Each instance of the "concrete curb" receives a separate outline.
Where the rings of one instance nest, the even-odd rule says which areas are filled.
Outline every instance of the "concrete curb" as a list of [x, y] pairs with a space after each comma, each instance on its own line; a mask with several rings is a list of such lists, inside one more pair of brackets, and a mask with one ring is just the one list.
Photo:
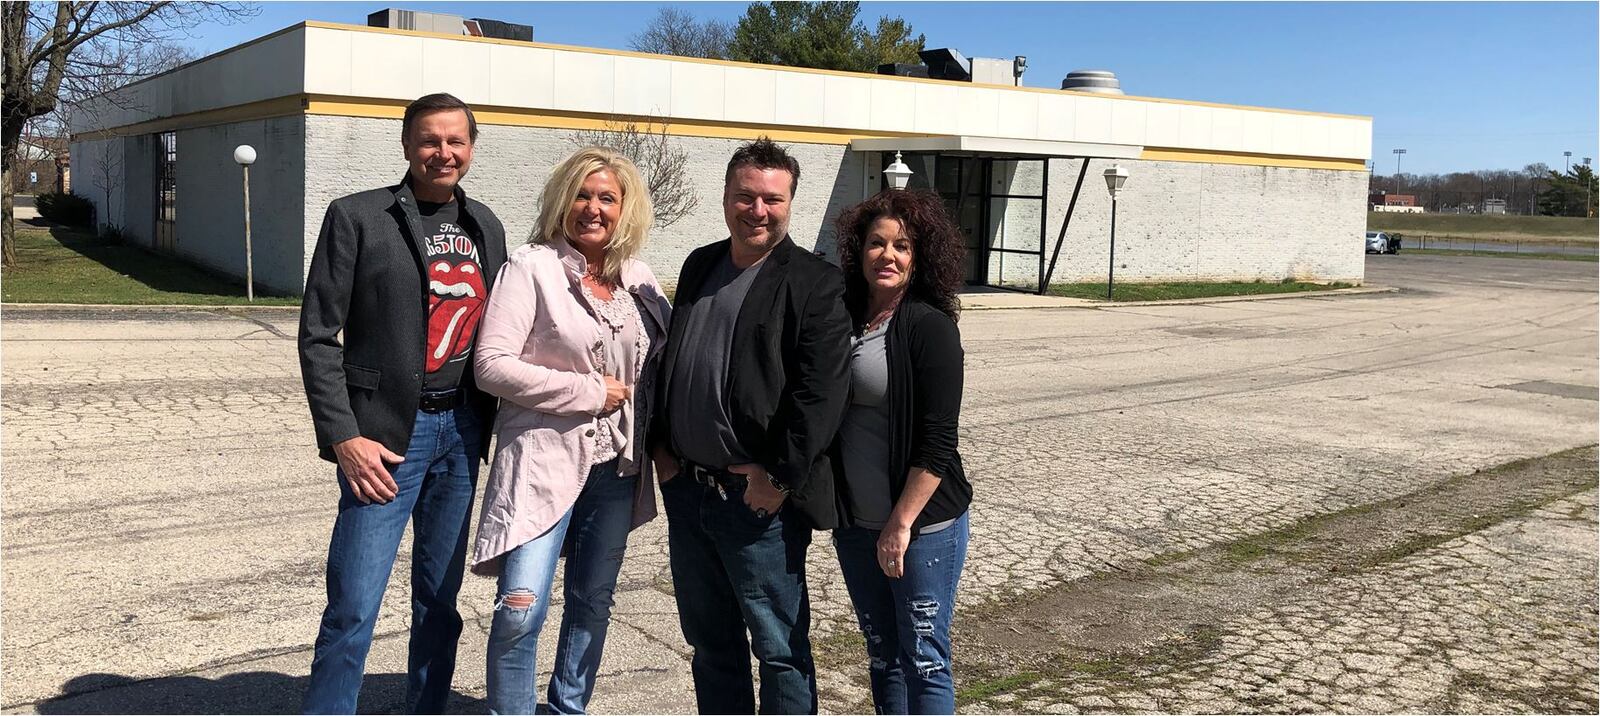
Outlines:
[[1391, 293], [1397, 293], [1399, 288], [1380, 286], [1363, 286], [1358, 287], [1318, 291], [1234, 296], [1224, 296], [1148, 301], [1109, 302], [1075, 298], [1019, 296], [1038, 299], [1038, 303], [1019, 305], [962, 305], [963, 311], [1060, 309], [1100, 309], [1130, 307], [1178, 305], [1195, 305], [1252, 301]]
[[0, 311], [11, 311], [80, 309], [140, 311], [171, 311], [175, 310], [208, 311], [243, 309], [254, 311], [299, 312], [300, 306], [280, 306], [245, 304], [197, 305], [189, 304], [80, 304], [58, 303], [0, 303]]
[[[961, 310], [1028, 310], [1061, 308], [1088, 309], [1173, 305], [1193, 305], [1234, 302], [1389, 293], [1399, 292], [1396, 287], [1364, 286], [1334, 290], [1240, 296], [1224, 296], [1154, 301], [1136, 301], [1109, 303], [1084, 299], [1057, 297], [1034, 297], [1019, 293], [1016, 297], [1037, 299], [1042, 302], [1029, 305], [998, 306], [994, 305], [963, 305]], [[0, 303], [0, 311], [58, 310], [87, 309], [135, 312], [146, 311], [198, 311], [242, 310], [290, 313], [298, 313], [301, 307], [240, 304], [229, 304], [208, 306], [181, 304], [76, 304], [54, 303]]]

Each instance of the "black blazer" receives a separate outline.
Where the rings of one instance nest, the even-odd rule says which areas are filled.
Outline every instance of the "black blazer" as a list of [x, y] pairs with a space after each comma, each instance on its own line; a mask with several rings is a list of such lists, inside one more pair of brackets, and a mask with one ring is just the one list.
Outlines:
[[[308, 273], [302, 306], [298, 341], [302, 375], [321, 457], [332, 461], [332, 445], [360, 435], [404, 456], [411, 437], [424, 379], [429, 286], [425, 270], [427, 251], [415, 197], [406, 179], [400, 185], [357, 193], [333, 201], [327, 209]], [[478, 242], [485, 286], [489, 288], [506, 258], [504, 228], [492, 211], [457, 188], [461, 227]], [[497, 399], [476, 389], [470, 365], [463, 375], [463, 387], [483, 429], [479, 457], [487, 457]]]
[[[798, 247], [787, 237], [768, 255], [744, 300], [734, 330], [730, 353], [728, 396], [735, 435], [751, 457], [791, 491], [789, 502], [818, 529], [830, 529], [839, 525], [840, 508], [837, 503], [832, 466], [825, 454], [842, 420], [847, 401], [850, 320], [843, 302], [843, 277], [837, 267]], [[659, 444], [670, 445], [665, 423], [675, 362], [684, 348], [680, 336], [705, 279], [730, 250], [729, 239], [696, 249], [684, 262], [676, 289], [671, 330], [661, 375], [656, 427]]]
[[958, 449], [958, 428], [964, 377], [964, 354], [956, 322], [933, 306], [915, 298], [906, 298], [897, 309], [884, 343], [888, 369], [890, 480], [892, 499], [898, 502], [911, 468], [924, 468], [941, 478], [940, 484], [912, 525], [913, 535], [924, 526], [960, 517], [969, 507], [973, 490], [964, 472]]

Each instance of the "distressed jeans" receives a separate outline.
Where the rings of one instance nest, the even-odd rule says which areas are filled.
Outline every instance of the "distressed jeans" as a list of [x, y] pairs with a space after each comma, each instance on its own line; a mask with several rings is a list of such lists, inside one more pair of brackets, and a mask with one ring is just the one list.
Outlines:
[[836, 529], [834, 542], [844, 580], [867, 645], [870, 681], [877, 714], [954, 714], [955, 695], [951, 661], [950, 629], [957, 588], [966, 555], [969, 533], [969, 516], [965, 514], [939, 532], [917, 536], [911, 541], [904, 558], [904, 576], [899, 579], [889, 579], [878, 565], [876, 547], [880, 531], [857, 527]]
[[412, 713], [442, 713], [447, 703], [463, 623], [455, 604], [463, 576], [470, 514], [478, 472], [479, 425], [469, 406], [439, 413], [418, 412], [404, 461], [389, 468], [398, 492], [391, 502], [363, 504], [353, 494], [341, 470], [337, 473], [341, 497], [329, 548], [326, 570], [327, 605], [322, 617], [303, 706], [304, 713], [355, 713], [367, 656], [381, 604], [407, 523], [411, 522], [414, 534], [411, 562], [411, 620], [405, 709]]
[[810, 606], [805, 574], [805, 557], [812, 531], [787, 505], [775, 515], [757, 517], [743, 501], [744, 485], [734, 480], [725, 486], [726, 496], [683, 473], [660, 487], [668, 520], [671, 569], [681, 629], [693, 652], [691, 667], [699, 714], [749, 714], [757, 712], [750, 662], [752, 652], [758, 661], [761, 714], [814, 714], [817, 710], [816, 678], [809, 635]]
[[632, 519], [632, 507], [638, 476], [619, 477], [616, 459], [594, 466], [574, 504], [553, 528], [510, 551], [504, 559], [489, 636], [486, 685], [489, 711], [494, 714], [532, 714], [537, 706], [536, 655], [538, 638], [548, 611], [550, 593], [559, 558], [565, 554], [564, 605], [553, 671], [547, 690], [548, 714], [584, 713], [594, 690], [614, 601], [614, 594]]

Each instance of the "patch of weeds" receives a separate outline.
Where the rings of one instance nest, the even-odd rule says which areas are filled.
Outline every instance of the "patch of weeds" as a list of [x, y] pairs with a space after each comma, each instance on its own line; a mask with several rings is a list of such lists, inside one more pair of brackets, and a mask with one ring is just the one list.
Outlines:
[[959, 702], [989, 699], [994, 696], [1019, 690], [1038, 682], [1043, 676], [1037, 672], [1027, 671], [990, 679], [979, 680], [958, 689], [956, 699]]
[[866, 642], [859, 630], [850, 627], [827, 637], [813, 642], [813, 651], [815, 658], [819, 661], [826, 659], [831, 663], [836, 661], [839, 663], [858, 662], [865, 658], [866, 650]]
[[1488, 701], [1512, 702], [1523, 705], [1535, 712], [1580, 711], [1594, 714], [1600, 706], [1600, 701], [1595, 692], [1576, 684], [1554, 684], [1533, 688], [1507, 688], [1504, 683], [1473, 672], [1462, 672], [1453, 676], [1446, 695], [1452, 711], [1461, 711], [1460, 697], [1468, 693]]
[[1246, 539], [1230, 543], [1223, 546], [1223, 554], [1228, 561], [1235, 563], [1249, 563], [1278, 553], [1262, 542], [1265, 540], [1250, 540]]

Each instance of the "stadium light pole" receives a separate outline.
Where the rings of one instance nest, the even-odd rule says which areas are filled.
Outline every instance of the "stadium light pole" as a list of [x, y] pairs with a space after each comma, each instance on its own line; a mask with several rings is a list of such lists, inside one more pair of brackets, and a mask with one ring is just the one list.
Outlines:
[[1392, 151], [1396, 156], [1396, 194], [1401, 194], [1401, 157], [1408, 152], [1403, 148], [1397, 148]]

